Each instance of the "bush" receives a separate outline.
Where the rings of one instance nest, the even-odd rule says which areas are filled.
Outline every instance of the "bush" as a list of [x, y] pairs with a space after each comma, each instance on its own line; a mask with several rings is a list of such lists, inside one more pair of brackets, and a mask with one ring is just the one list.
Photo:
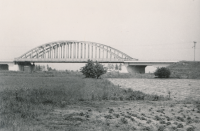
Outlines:
[[169, 78], [169, 77], [171, 73], [169, 69], [164, 67], [160, 67], [162, 68], [157, 68], [157, 69], [154, 73], [154, 75], [159, 77], [160, 78]]
[[107, 71], [108, 70], [104, 69], [103, 65], [99, 64], [101, 63], [96, 62], [95, 67], [95, 72], [97, 80], [101, 75], [102, 75], [106, 73]]
[[103, 66], [102, 64], [101, 66], [101, 64], [97, 62], [94, 64], [92, 60], [88, 60], [87, 64], [83, 67], [80, 69], [80, 72], [84, 73], [82, 74], [85, 75], [86, 78], [97, 78], [97, 79], [102, 75], [106, 73], [107, 71]]

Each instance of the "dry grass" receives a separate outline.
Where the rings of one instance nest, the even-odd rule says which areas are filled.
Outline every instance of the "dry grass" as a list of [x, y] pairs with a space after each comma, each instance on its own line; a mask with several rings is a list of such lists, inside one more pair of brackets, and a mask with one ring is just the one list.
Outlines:
[[110, 72], [105, 73], [107, 74], [102, 75], [102, 78], [140, 78], [149, 79], [153, 79], [155, 77], [153, 73], [140, 74], [138, 73], [133, 74], [127, 73], [120, 73], [117, 71], [114, 71]]
[[114, 85], [110, 82], [106, 80], [102, 79], [84, 79], [82, 75], [76, 73], [62, 72], [40, 72], [31, 74], [22, 72], [1, 72], [0, 86], [1, 118], [0, 126], [2, 129], [7, 128], [15, 128], [21, 130], [22, 127], [26, 129], [29, 125], [33, 127], [33, 124], [39, 117], [49, 115], [49, 112], [54, 110], [56, 108], [64, 108], [67, 106], [88, 101], [116, 100], [143, 100], [147, 99], [158, 100], [165, 100], [165, 98], [159, 96], [155, 96], [147, 95], [141, 92], [134, 92], [131, 90], [126, 90]]
[[71, 130], [105, 130], [103, 131], [112, 130], [120, 131], [139, 130], [148, 130], [153, 131], [162, 130], [172, 130], [181, 129], [185, 130], [189, 128], [198, 131], [200, 128], [198, 128], [200, 115], [200, 102], [189, 99], [182, 101], [166, 101], [166, 97], [163, 97], [155, 95], [149, 95], [139, 91], [134, 91], [130, 89], [123, 89], [117, 85], [112, 84], [110, 81], [103, 79], [84, 79], [82, 75], [78, 73], [64, 72], [39, 72], [31, 74], [22, 72], [4, 72], [0, 74], [0, 130], [5, 131], [51, 131], [58, 130], [56, 131]]

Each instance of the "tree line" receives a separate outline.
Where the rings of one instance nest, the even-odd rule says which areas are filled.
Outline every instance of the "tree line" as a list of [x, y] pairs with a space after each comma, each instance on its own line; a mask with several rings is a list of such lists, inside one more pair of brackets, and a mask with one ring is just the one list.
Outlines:
[[35, 65], [35, 69], [33, 70], [38, 71], [55, 71], [57, 70], [52, 68], [47, 64], [45, 68], [45, 65]]

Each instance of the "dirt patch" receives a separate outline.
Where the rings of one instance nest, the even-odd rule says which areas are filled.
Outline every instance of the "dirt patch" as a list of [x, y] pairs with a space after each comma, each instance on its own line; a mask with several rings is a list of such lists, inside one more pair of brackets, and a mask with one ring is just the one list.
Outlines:
[[170, 92], [170, 97], [174, 100], [182, 100], [186, 98], [200, 99], [200, 80], [186, 79], [127, 79], [109, 78], [108, 80], [112, 82], [113, 84], [118, 85], [122, 88], [130, 88], [137, 91], [141, 91], [148, 94], [154, 94], [166, 96], [169, 95], [169, 90]]
[[101, 102], [87, 102], [87, 107], [82, 103], [79, 105], [69, 106], [65, 108], [61, 109], [56, 109], [48, 115], [45, 119], [41, 120], [46, 122], [46, 128], [51, 129], [65, 129], [88, 130], [142, 130], [155, 131], [160, 130], [158, 131], [165, 130], [186, 130], [190, 128], [195, 131], [200, 131], [199, 123], [200, 125], [200, 115], [197, 111], [196, 106], [192, 104], [182, 104], [174, 103], [171, 101], [160, 102], [138, 101], [105, 101]]

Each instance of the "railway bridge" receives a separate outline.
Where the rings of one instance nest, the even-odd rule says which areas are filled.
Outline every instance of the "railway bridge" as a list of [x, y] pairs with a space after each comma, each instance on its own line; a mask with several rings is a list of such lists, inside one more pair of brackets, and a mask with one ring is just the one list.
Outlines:
[[[85, 41], [57, 41], [55, 42], [47, 43], [34, 48], [25, 53], [19, 57], [15, 58], [14, 60], [7, 63], [4, 61], [0, 61], [0, 65], [9, 65], [14, 64], [18, 66], [17, 69], [19, 71], [24, 71], [24, 67], [28, 67], [30, 71], [34, 71], [35, 63], [86, 63], [88, 59], [95, 61], [97, 61], [100, 63], [124, 63], [127, 68], [128, 72], [133, 73], [145, 73], [145, 68], [149, 63], [134, 64], [134, 62], [138, 61], [138, 59], [130, 57], [130, 56], [116, 49], [106, 45], [98, 43]], [[172, 62], [162, 62], [162, 64], [170, 64], [174, 62]], [[155, 62], [152, 64], [159, 64], [159, 62]]]

